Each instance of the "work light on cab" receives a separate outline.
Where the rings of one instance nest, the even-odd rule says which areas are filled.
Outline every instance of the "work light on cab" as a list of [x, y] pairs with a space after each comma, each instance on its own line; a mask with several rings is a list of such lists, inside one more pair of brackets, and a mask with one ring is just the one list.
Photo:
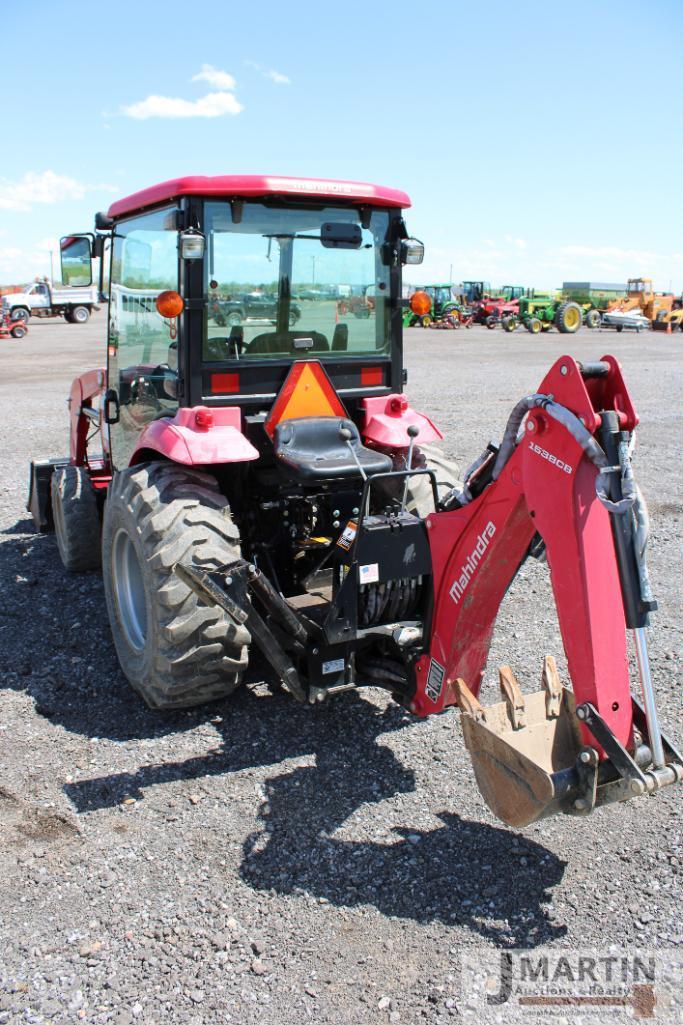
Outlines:
[[424, 257], [424, 244], [416, 238], [408, 238], [401, 243], [401, 256], [403, 264], [413, 265], [422, 264]]

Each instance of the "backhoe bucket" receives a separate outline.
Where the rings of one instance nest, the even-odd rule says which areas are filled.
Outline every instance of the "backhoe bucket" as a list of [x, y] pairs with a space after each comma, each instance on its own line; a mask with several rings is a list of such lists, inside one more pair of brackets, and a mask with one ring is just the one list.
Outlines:
[[545, 659], [542, 678], [543, 690], [523, 695], [509, 667], [505, 666], [500, 669], [500, 686], [505, 700], [484, 708], [462, 680], [458, 680], [458, 702], [462, 712], [462, 726], [479, 788], [488, 806], [499, 819], [514, 827], [520, 827], [560, 811], [581, 810], [574, 803], [582, 789], [578, 787], [577, 764], [585, 785], [594, 792], [597, 778], [597, 754], [583, 748], [573, 693], [561, 685], [554, 659], [549, 655]]

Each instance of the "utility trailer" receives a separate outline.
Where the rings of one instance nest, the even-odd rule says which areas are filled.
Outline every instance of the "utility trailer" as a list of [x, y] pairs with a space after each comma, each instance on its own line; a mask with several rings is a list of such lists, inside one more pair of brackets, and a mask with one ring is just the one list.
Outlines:
[[[582, 816], [602, 805], [650, 793], [683, 780], [683, 760], [658, 723], [645, 634], [654, 602], [646, 566], [647, 512], [633, 477], [631, 454], [638, 419], [617, 361], [608, 355], [589, 363], [561, 355], [534, 391], [514, 404], [499, 445], [489, 444], [462, 477], [433, 444], [442, 438], [438, 427], [406, 398], [402, 351], [402, 267], [422, 260], [423, 245], [409, 235], [403, 215], [410, 199], [400, 191], [367, 184], [264, 176], [175, 178], [118, 201], [96, 219], [95, 239], [70, 237], [61, 251], [89, 273], [89, 258], [112, 246], [106, 366], [84, 373], [72, 384], [70, 455], [32, 464], [29, 505], [38, 529], [54, 528], [61, 558], [69, 571], [101, 568], [110, 626], [121, 669], [137, 692], [154, 708], [177, 708], [229, 697], [244, 680], [251, 650], [258, 648], [292, 698], [309, 706], [360, 686], [380, 687], [418, 718], [459, 707], [477, 782], [493, 813], [515, 827], [558, 812]], [[572, 687], [562, 685], [552, 654], [542, 658], [541, 688], [525, 693], [508, 665], [499, 670], [501, 701], [484, 708], [479, 695], [499, 606], [526, 559], [547, 557]], [[277, 299], [274, 324], [219, 326], [208, 316], [213, 293], [242, 264], [244, 276], [257, 273]], [[292, 297], [309, 277], [313, 257], [317, 282], [331, 286], [351, 280], [376, 289], [370, 316], [340, 323], [336, 301], [302, 304], [300, 320], [290, 325]], [[631, 693], [626, 631], [634, 633], [643, 705]], [[141, 303], [134, 318], [121, 315], [122, 300], [134, 290], [157, 290], [155, 303]]]

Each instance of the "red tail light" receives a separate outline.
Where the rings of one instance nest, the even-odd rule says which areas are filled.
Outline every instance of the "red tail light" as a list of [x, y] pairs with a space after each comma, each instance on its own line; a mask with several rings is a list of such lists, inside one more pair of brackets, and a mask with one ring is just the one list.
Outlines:
[[239, 373], [213, 373], [211, 376], [211, 392], [215, 394], [238, 393], [240, 388]]
[[381, 367], [363, 367], [361, 370], [361, 386], [381, 386], [383, 383], [383, 371]]

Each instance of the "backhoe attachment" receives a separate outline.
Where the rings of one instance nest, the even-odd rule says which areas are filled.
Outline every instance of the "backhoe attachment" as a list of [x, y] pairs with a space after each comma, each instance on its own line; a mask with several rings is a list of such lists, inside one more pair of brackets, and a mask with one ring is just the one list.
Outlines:
[[[559, 812], [584, 816], [598, 806], [653, 792], [683, 779], [683, 758], [660, 731], [644, 633], [655, 607], [646, 568], [647, 510], [633, 478], [630, 459], [637, 419], [616, 361], [612, 357], [584, 366], [564, 356], [552, 368], [537, 393], [522, 400], [513, 410], [500, 448], [478, 463], [460, 493], [427, 521], [434, 565], [435, 607], [429, 650], [417, 663], [414, 712], [425, 715], [457, 702], [478, 786], [493, 814], [515, 828]], [[572, 687], [562, 686], [554, 658], [544, 657], [540, 690], [524, 694], [509, 666], [500, 668], [501, 701], [484, 708], [479, 695], [497, 610], [521, 564], [530, 553], [546, 555]], [[631, 697], [626, 629], [632, 630], [644, 706]]]

